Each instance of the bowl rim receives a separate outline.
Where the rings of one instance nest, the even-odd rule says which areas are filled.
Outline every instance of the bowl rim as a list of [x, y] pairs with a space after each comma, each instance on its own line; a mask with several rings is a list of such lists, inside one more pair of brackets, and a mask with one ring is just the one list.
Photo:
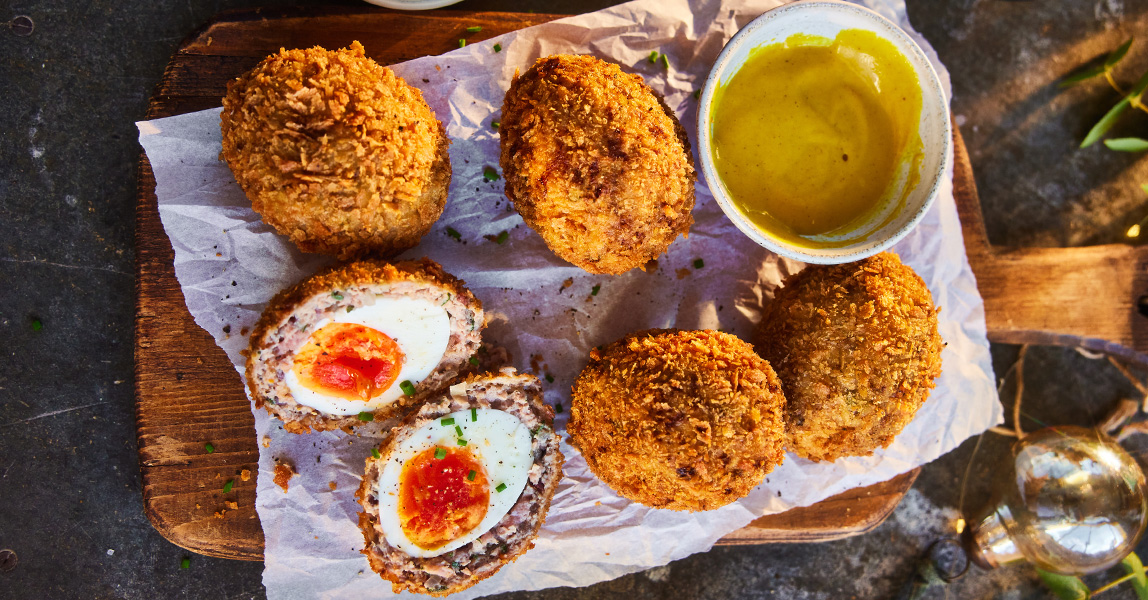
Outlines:
[[[738, 30], [724, 46], [707, 75], [698, 104], [696, 131], [698, 143], [698, 156], [703, 176], [711, 194], [727, 217], [744, 234], [759, 245], [781, 256], [813, 264], [839, 264], [858, 261], [886, 250], [901, 240], [918, 225], [935, 201], [945, 180], [953, 152], [952, 129], [950, 100], [929, 57], [910, 35], [896, 23], [864, 6], [839, 0], [798, 0], [766, 11]], [[720, 76], [728, 67], [733, 54], [767, 23], [789, 14], [811, 10], [829, 10], [849, 13], [854, 17], [875, 23], [880, 31], [875, 32], [891, 43], [912, 62], [914, 58], [924, 69], [924, 81], [919, 81], [922, 92], [939, 99], [941, 104], [942, 150], [937, 170], [930, 173], [929, 193], [914, 214], [903, 226], [876, 243], [865, 240], [859, 243], [862, 247], [846, 246], [828, 249], [833, 253], [814, 253], [805, 248], [775, 237], [750, 223], [725, 192], [712, 160], [712, 149], [709, 135], [712, 100]]]

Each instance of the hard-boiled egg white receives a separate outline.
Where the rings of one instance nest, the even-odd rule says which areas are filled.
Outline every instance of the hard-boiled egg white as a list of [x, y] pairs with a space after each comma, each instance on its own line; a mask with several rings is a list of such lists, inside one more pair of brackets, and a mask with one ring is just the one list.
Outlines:
[[[488, 409], [469, 409], [450, 414], [425, 424], [399, 443], [386, 458], [386, 463], [381, 470], [376, 490], [379, 501], [379, 523], [388, 543], [412, 556], [429, 557], [441, 555], [471, 542], [494, 527], [512, 508], [525, 487], [533, 460], [530, 430], [517, 418], [503, 411]], [[403, 468], [411, 458], [430, 448], [459, 448], [458, 439], [465, 440], [465, 448], [472, 452], [485, 469], [490, 490], [486, 514], [476, 527], [444, 545], [430, 549], [423, 548], [410, 541], [403, 530], [399, 513], [400, 490]]]
[[344, 416], [377, 409], [392, 403], [404, 393], [399, 384], [404, 381], [409, 381], [416, 386], [423, 379], [430, 375], [442, 360], [450, 341], [450, 318], [445, 309], [430, 301], [401, 297], [379, 297], [373, 305], [358, 307], [350, 312], [337, 311], [332, 317], [316, 323], [310, 330], [317, 331], [331, 323], [347, 323], [365, 326], [384, 333], [397, 343], [404, 356], [401, 369], [393, 385], [368, 401], [349, 399], [316, 391], [304, 385], [293, 369], [286, 369], [285, 382], [296, 402], [330, 415]]

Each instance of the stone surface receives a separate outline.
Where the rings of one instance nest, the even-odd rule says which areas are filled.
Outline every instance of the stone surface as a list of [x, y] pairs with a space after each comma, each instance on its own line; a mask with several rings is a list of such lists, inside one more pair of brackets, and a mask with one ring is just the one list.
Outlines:
[[[221, 9], [295, 3], [284, 0], [220, 0], [179, 5], [140, 1], [13, 0], [0, 8], [0, 334], [5, 343], [0, 368], [0, 547], [18, 554], [15, 569], [0, 573], [0, 598], [262, 598], [261, 564], [204, 558], [170, 544], [151, 528], [142, 511], [134, 433], [132, 379], [133, 214], [138, 147], [133, 122], [143, 116], [148, 97], [180, 40]], [[1056, 79], [1148, 27], [1148, 1], [1080, 0], [909, 0], [912, 22], [934, 45], [954, 76], [954, 108], [969, 145], [993, 243], [1019, 245], [1081, 245], [1121, 241], [1126, 228], [1148, 214], [1141, 182], [1148, 182], [1148, 167], [1139, 155], [1121, 155], [1103, 148], [1075, 149], [1087, 130], [1118, 98], [1101, 80], [1061, 91]], [[903, 587], [929, 543], [950, 532], [961, 509], [974, 510], [987, 501], [994, 468], [1007, 452], [1010, 440], [988, 433], [975, 453], [962, 505], [962, 480], [978, 443], [974, 439], [929, 466], [891, 519], [869, 535], [831, 543], [722, 548], [591, 588], [512, 594], [504, 598], [890, 598]], [[1025, 362], [1024, 426], [1031, 431], [1043, 423], [1096, 424], [1120, 398], [1137, 396], [1135, 388], [1107, 363], [1058, 348], [1032, 348]], [[987, 573], [975, 569], [948, 590], [947, 598], [1048, 598], [1031, 568], [1017, 565]], [[610, 2], [473, 0], [458, 8], [582, 12]], [[1006, 406], [1011, 406], [1014, 381], [1008, 374], [1018, 349], [999, 345], [992, 350]], [[1138, 43], [1116, 74], [1126, 87], [1148, 66], [1148, 49]], [[1116, 130], [1119, 135], [1146, 135], [1148, 115], [1128, 114]], [[1086, 579], [1093, 588], [1121, 574], [1116, 569]], [[13, 27], [4, 25], [18, 15], [30, 16], [35, 28]], [[1120, 587], [1105, 598], [1134, 598], [1129, 589]], [[937, 589], [926, 597], [947, 597]]]

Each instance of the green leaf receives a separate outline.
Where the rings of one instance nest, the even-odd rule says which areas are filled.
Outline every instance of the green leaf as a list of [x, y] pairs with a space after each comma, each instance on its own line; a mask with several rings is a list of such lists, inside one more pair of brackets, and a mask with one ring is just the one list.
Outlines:
[[1086, 148], [1092, 145], [1101, 139], [1115, 124], [1118, 119], [1130, 106], [1130, 99], [1126, 97], [1122, 100], [1106, 113], [1088, 133], [1080, 147]]
[[1130, 581], [1137, 595], [1140, 600], [1148, 600], [1148, 575], [1146, 575], [1141, 561], [1134, 552], [1124, 558], [1121, 563], [1127, 573], [1134, 576]]
[[1065, 88], [1095, 77], [1105, 73], [1106, 69], [1105, 65], [1101, 64], [1078, 72], [1065, 78], [1059, 83], [1059, 87]]
[[1088, 600], [1091, 596], [1090, 591], [1080, 578], [1073, 576], [1062, 575], [1045, 571], [1040, 569], [1036, 569], [1043, 583], [1059, 598], [1063, 600]]
[[1105, 69], [1110, 69], [1116, 65], [1128, 52], [1133, 41], [1133, 38], [1130, 38], [1110, 54], [1106, 59], [1104, 65]]
[[1141, 95], [1148, 87], [1148, 72], [1146, 72], [1137, 82], [1131, 91], [1129, 95], [1131, 97], [1137, 97]]
[[1128, 152], [1139, 152], [1148, 150], [1148, 139], [1131, 138], [1117, 138], [1104, 140], [1104, 143], [1109, 149], [1117, 151]]

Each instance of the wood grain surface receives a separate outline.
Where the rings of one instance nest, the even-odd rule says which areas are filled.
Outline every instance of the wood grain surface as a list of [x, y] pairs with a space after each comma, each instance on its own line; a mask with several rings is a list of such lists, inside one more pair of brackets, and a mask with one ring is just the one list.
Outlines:
[[[245, 560], [261, 560], [264, 538], [254, 507], [258, 452], [253, 419], [237, 373], [209, 335], [192, 321], [174, 275], [173, 251], [157, 216], [154, 175], [141, 152], [137, 214], [137, 312], [135, 340], [138, 437], [145, 512], [158, 531], [175, 544], [206, 555]], [[1074, 249], [997, 250], [988, 246], [971, 169], [958, 131], [955, 187], [970, 260], [985, 298], [990, 340], [1078, 345], [1111, 352], [1147, 364], [1148, 339], [1135, 304], [1146, 289], [1143, 252], [1121, 246]], [[456, 49], [459, 37], [472, 42], [557, 18], [561, 15], [443, 11], [404, 13], [365, 8], [286, 9], [225, 13], [188, 38], [173, 57], [151, 101], [147, 118], [157, 118], [220, 106], [226, 83], [281, 47], [342, 47], [358, 39], [371, 57], [386, 65]], [[853, 490], [808, 507], [764, 517], [718, 543], [729, 544], [832, 540], [869, 531], [885, 519], [917, 477], [917, 469], [881, 484]], [[466, 27], [481, 25], [481, 33], [466, 34]], [[235, 482], [228, 494], [221, 491], [228, 480]], [[215, 452], [207, 453], [204, 442], [212, 442]]]

